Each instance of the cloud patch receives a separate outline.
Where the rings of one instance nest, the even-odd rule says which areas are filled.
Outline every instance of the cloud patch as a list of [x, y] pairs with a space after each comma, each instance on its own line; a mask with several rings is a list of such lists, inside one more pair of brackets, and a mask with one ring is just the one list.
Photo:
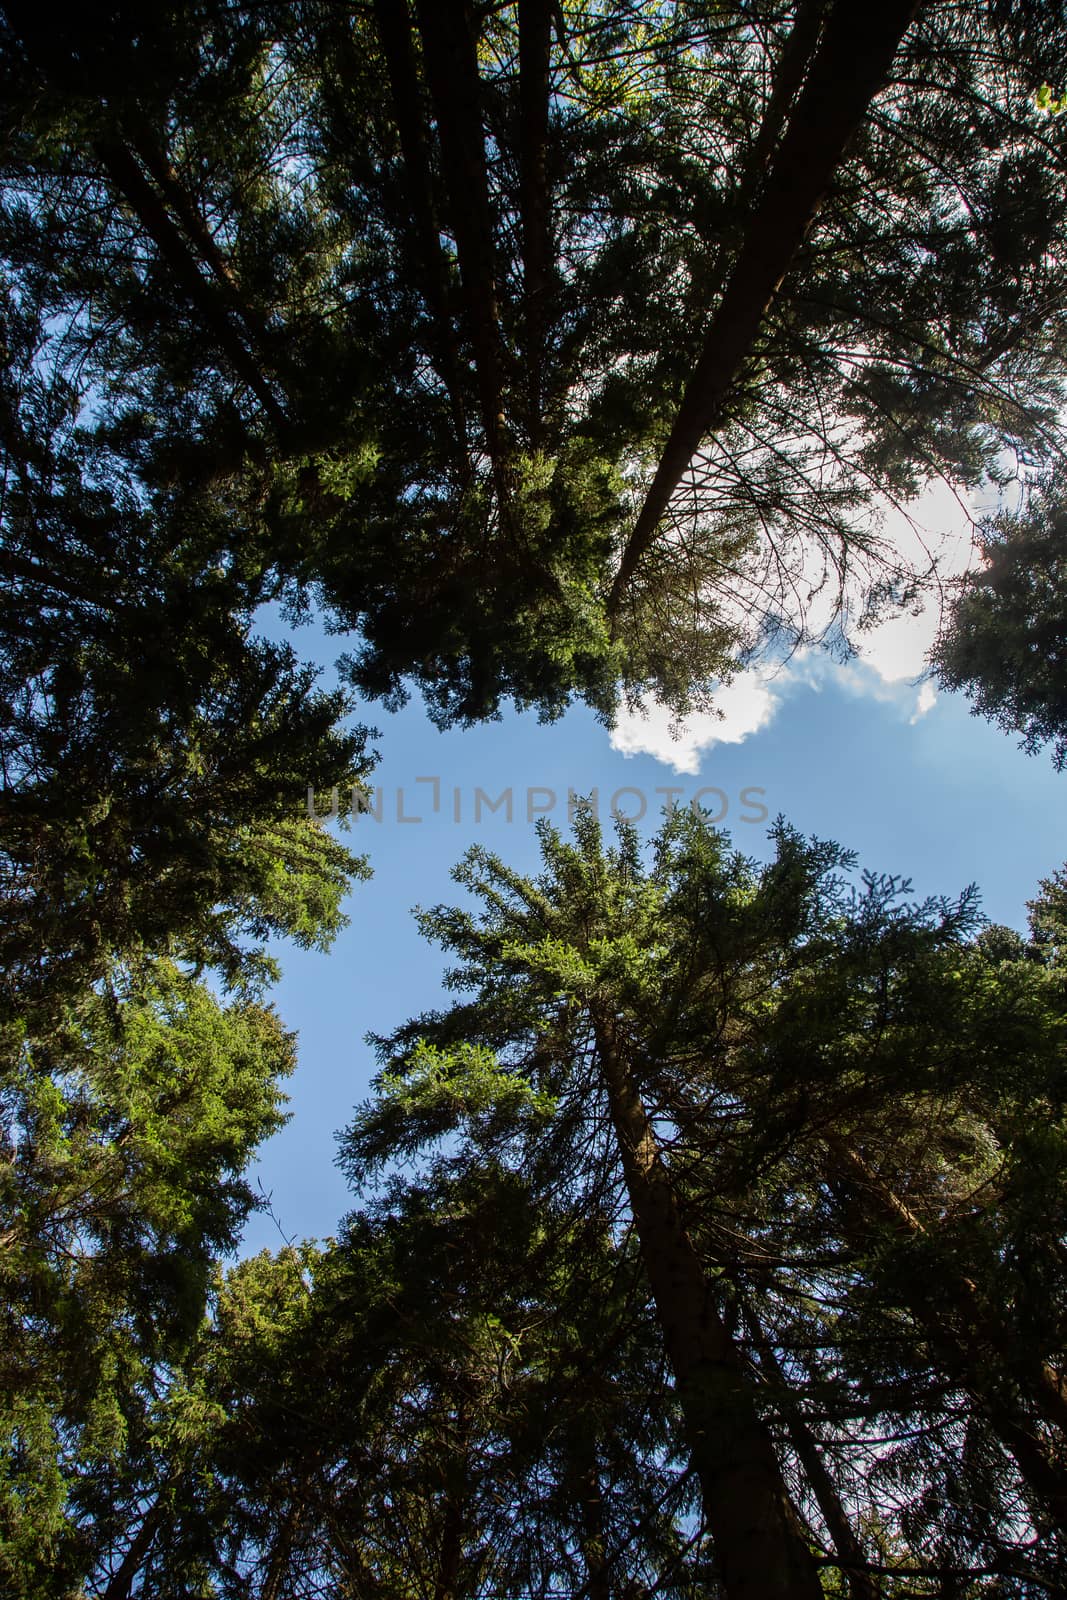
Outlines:
[[[635, 711], [621, 713], [611, 735], [611, 746], [625, 755], [648, 754], [679, 773], [698, 775], [703, 754], [719, 744], [739, 744], [769, 726], [783, 702], [799, 691], [831, 683], [854, 694], [897, 706], [913, 725], [929, 713], [938, 699], [935, 687], [926, 676], [926, 658], [941, 624], [941, 590], [933, 581], [918, 606], [862, 631], [854, 640], [859, 656], [842, 664], [818, 649], [801, 650], [787, 663], [747, 669], [715, 695], [715, 705], [723, 715], [699, 711], [679, 722], [654, 698]], [[965, 572], [974, 560], [972, 505], [944, 483], [937, 483], [905, 512], [887, 509], [884, 526], [886, 541], [920, 571], [934, 559], [942, 580]]]
[[750, 669], [738, 675], [716, 695], [716, 705], [722, 716], [698, 711], [677, 724], [669, 709], [653, 698], [637, 711], [621, 713], [611, 734], [611, 746], [625, 755], [649, 754], [680, 774], [698, 775], [703, 753], [720, 743], [740, 743], [771, 723], [780, 703], [779, 686], [770, 674]]

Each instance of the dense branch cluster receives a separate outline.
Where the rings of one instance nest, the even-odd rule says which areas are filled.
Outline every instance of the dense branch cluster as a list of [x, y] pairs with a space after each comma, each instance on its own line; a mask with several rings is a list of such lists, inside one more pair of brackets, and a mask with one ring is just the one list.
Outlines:
[[156, 13], [90, 6], [61, 26], [26, 0], [6, 7], [0, 57], [7, 109], [3, 230], [8, 306], [25, 323], [33, 367], [169, 522], [173, 486], [227, 508], [232, 546], [255, 555], [298, 605], [315, 594], [357, 641], [350, 667], [363, 692], [396, 700], [413, 680], [442, 720], [490, 716], [508, 696], [553, 715], [575, 694], [609, 714], [621, 694], [650, 689], [682, 707], [754, 649], [844, 628], [932, 575], [879, 532], [879, 516], [938, 475], [965, 489], [1014, 462], [1058, 460], [1065, 290], [1063, 126], [1035, 102], [1035, 88], [1060, 65], [1067, 28], [1011, 4], [841, 6], [524, 4], [206, 5]]

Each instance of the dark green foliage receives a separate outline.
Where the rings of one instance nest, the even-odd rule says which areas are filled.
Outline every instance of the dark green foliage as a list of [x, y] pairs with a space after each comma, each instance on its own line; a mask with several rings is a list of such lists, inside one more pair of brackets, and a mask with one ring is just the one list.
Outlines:
[[[673, 1515], [690, 1504], [685, 1477], [673, 1460], [672, 1440], [650, 1415], [643, 1396], [661, 1390], [663, 1379], [648, 1322], [632, 1299], [632, 1262], [617, 1258], [601, 1222], [538, 1206], [519, 1179], [492, 1168], [472, 1178], [393, 1187], [373, 1208], [348, 1217], [339, 1241], [258, 1255], [233, 1267], [216, 1283], [212, 1315], [171, 1390], [155, 1408], [155, 1456], [142, 1462], [138, 1497], [168, 1507], [142, 1555], [141, 1584], [155, 1594], [178, 1597], [199, 1583], [228, 1598], [283, 1583], [291, 1593], [506, 1592], [564, 1586], [574, 1592], [610, 1562], [613, 1584], [661, 1581], [666, 1594], [684, 1593], [685, 1562]], [[603, 1304], [590, 1305], [591, 1284]]]
[[[651, 1588], [680, 1598], [724, 1591], [713, 1521], [667, 1352], [672, 1347], [612, 1125], [617, 1109], [602, 1052], [606, 1017], [628, 1062], [709, 1294], [706, 1314], [722, 1320], [829, 1593], [862, 1600], [941, 1596], [947, 1583], [972, 1600], [1056, 1594], [1064, 1581], [1062, 1438], [1067, 996], [1063, 979], [1058, 875], [1033, 903], [1032, 938], [979, 924], [972, 895], [914, 906], [901, 879], [855, 874], [849, 854], [778, 825], [770, 863], [749, 862], [691, 811], [667, 821], [648, 861], [627, 829], [608, 850], [588, 812], [570, 842], [544, 828], [542, 874], [527, 880], [478, 850], [458, 873], [474, 903], [425, 914], [424, 928], [455, 956], [456, 1002], [381, 1041], [384, 1070], [341, 1147], [352, 1181], [378, 1195], [344, 1222], [339, 1239], [252, 1258], [215, 1277], [203, 1323], [204, 1272], [250, 1198], [233, 1179], [247, 1144], [274, 1118], [272, 1023], [252, 1007], [226, 1013], [172, 969], [129, 979], [85, 1016], [84, 1048], [12, 1078], [23, 1136], [9, 1170], [32, 1240], [55, 1237], [55, 1258], [7, 1242], [12, 1284], [36, 1284], [38, 1319], [16, 1319], [11, 1349], [24, 1374], [13, 1414], [7, 1537], [11, 1570], [101, 1590], [120, 1576], [150, 1593], [389, 1595], [411, 1591], [482, 1596], [550, 1590], [608, 1600]], [[188, 1123], [174, 1111], [174, 1060], [194, 1098]], [[62, 1253], [74, 1227], [93, 1248], [73, 1266]], [[72, 1224], [68, 1196], [101, 1176]], [[62, 1298], [69, 1273], [82, 1273], [77, 1301]], [[49, 1407], [66, 1420], [60, 1449]]]
[[314, 689], [314, 672], [298, 665], [291, 649], [254, 638], [253, 610], [270, 595], [253, 560], [226, 550], [223, 511], [174, 491], [154, 506], [77, 427], [70, 393], [36, 373], [31, 325], [11, 321], [3, 390], [6, 417], [0, 615], [0, 800], [4, 821], [0, 941], [5, 1016], [31, 1011], [50, 995], [97, 981], [113, 955], [163, 951], [220, 969], [229, 983], [268, 968], [247, 944], [280, 932], [308, 945], [327, 941], [340, 923], [340, 897], [362, 864], [303, 814], [307, 785], [351, 784], [364, 770], [362, 733], [338, 727], [346, 699]]
[[946, 627], [931, 657], [938, 680], [947, 689], [961, 689], [973, 699], [975, 712], [1023, 735], [1022, 746], [1031, 754], [1049, 744], [1057, 771], [1067, 765], [1067, 503], [1056, 477], [1031, 492], [1018, 515], [998, 517], [984, 527], [980, 541], [982, 564], [962, 581], [952, 597]]
[[[881, 542], [875, 513], [940, 474], [964, 488], [1058, 454], [1063, 393], [1067, 121], [1054, 116], [1067, 35], [1059, 8], [1017, 3], [851, 4], [477, 7], [455, 1], [86, 6], [69, 16], [17, 0], [0, 20], [0, 433], [1, 1048], [0, 1586], [28, 1596], [381, 1597], [568, 1593], [592, 1600], [817, 1593], [863, 1600], [1020, 1600], [1066, 1587], [1064, 884], [1056, 874], [1034, 904], [1031, 937], [979, 927], [973, 896], [914, 907], [898, 878], [853, 879], [848, 853], [778, 826], [770, 865], [744, 860], [698, 816], [669, 820], [647, 865], [631, 833], [607, 850], [587, 813], [570, 842], [545, 829], [543, 873], [531, 882], [475, 851], [459, 875], [475, 906], [426, 914], [423, 928], [456, 956], [458, 1001], [380, 1041], [384, 1072], [342, 1144], [353, 1184], [378, 1190], [332, 1240], [222, 1267], [254, 1200], [243, 1172], [277, 1124], [293, 1044], [257, 997], [271, 935], [325, 947], [362, 863], [302, 813], [303, 794], [361, 781], [364, 737], [289, 651], [255, 637], [259, 606], [326, 607], [356, 688], [395, 706], [416, 686], [441, 724], [496, 715], [507, 698], [552, 717], [581, 695], [603, 716], [648, 688], [681, 710], [748, 654], [808, 637], [816, 594], [833, 635], [914, 594], [925, 575]], [[1052, 478], [1018, 518], [987, 533], [988, 569], [964, 587], [938, 669], [1002, 721], [1067, 760], [1058, 672], [1061, 502]], [[779, 200], [814, 191], [784, 227]]]
[[587, 817], [570, 845], [545, 828], [543, 875], [524, 880], [476, 850], [458, 876], [478, 897], [473, 911], [441, 909], [424, 917], [425, 929], [461, 959], [451, 981], [470, 995], [445, 1012], [416, 1019], [382, 1047], [388, 1066], [345, 1146], [354, 1175], [440, 1142], [439, 1169], [475, 1172], [490, 1158], [627, 1226], [628, 1208], [607, 1122], [596, 1018], [610, 1009], [665, 1153], [690, 1235], [761, 1389], [784, 1471], [824, 1560], [848, 1570], [844, 1534], [858, 1541], [861, 1560], [899, 1572], [951, 1569], [978, 1594], [1053, 1592], [1062, 1577], [1065, 1514], [1059, 1440], [1064, 1423], [1061, 1304], [1067, 993], [1049, 951], [1056, 886], [1035, 906], [1036, 945], [997, 929], [977, 934], [973, 897], [912, 907], [901, 880], [872, 876], [852, 889], [847, 855], [779, 827], [776, 859], [763, 869], [728, 851], [721, 837], [687, 813], [666, 824], [648, 871], [627, 834], [608, 852]]
[[[1057, 14], [974, 4], [922, 6], [879, 90], [827, 171], [826, 197], [803, 241], [780, 250], [760, 199], [800, 148], [790, 120], [855, 8], [781, 8], [693, 4], [659, 7], [523, 9], [455, 7], [441, 33], [434, 9], [382, 2], [348, 12], [316, 3], [173, 8], [146, 18], [89, 6], [55, 24], [20, 0], [0, 33], [0, 80], [9, 110], [0, 145], [6, 189], [0, 239], [17, 316], [33, 308], [39, 361], [57, 370], [102, 447], [151, 494], [206, 492], [227, 528], [226, 547], [288, 581], [295, 606], [318, 598], [352, 641], [351, 672], [362, 691], [394, 703], [416, 684], [442, 722], [493, 716], [507, 697], [553, 716], [576, 694], [609, 717], [620, 694], [651, 688], [681, 707], [750, 650], [805, 634], [809, 593], [827, 591], [829, 627], [906, 595], [923, 576], [878, 537], [878, 497], [905, 500], [936, 474], [969, 486], [1018, 448], [1048, 460], [1056, 449], [1063, 358], [1064, 123], [1034, 100], [1066, 43]], [[732, 271], [754, 251], [784, 276], [745, 350], [715, 357], [720, 399], [665, 516], [633, 545], [634, 523]]]

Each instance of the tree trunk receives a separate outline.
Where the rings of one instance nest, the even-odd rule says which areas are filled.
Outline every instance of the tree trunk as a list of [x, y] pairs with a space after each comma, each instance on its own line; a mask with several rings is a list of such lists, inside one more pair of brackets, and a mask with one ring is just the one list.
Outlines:
[[617, 614], [637, 566], [653, 542], [659, 522], [701, 442], [720, 423], [726, 398], [753, 346], [763, 318], [804, 239], [847, 148], [889, 70], [902, 37], [918, 11], [922, 0], [885, 0], [864, 6], [853, 0], [836, 0], [777, 152], [640, 513], [625, 548], [609, 601], [609, 613]]
[[778, 64], [767, 105], [747, 164], [752, 185], [758, 184], [773, 154], [789, 112], [800, 89], [818, 40], [823, 20], [828, 10], [828, 0], [801, 0], [796, 7], [794, 21]]
[[669, 1174], [611, 1019], [604, 1017], [596, 1019], [597, 1052], [641, 1251], [673, 1370], [694, 1464], [701, 1486], [706, 1519], [714, 1539], [726, 1600], [823, 1600], [817, 1570], [783, 1479], [770, 1436], [760, 1418], [739, 1356], [720, 1315], [696, 1253], [682, 1223]]
[[457, 1600], [459, 1579], [463, 1548], [464, 1520], [462, 1501], [450, 1492], [446, 1500], [439, 1565], [434, 1590], [434, 1600]]
[[163, 1518], [162, 1497], [158, 1494], [144, 1517], [119, 1566], [110, 1578], [101, 1600], [128, 1600], [134, 1581], [144, 1564]]
[[611, 1583], [606, 1551], [603, 1498], [594, 1444], [579, 1422], [579, 1430], [571, 1436], [568, 1448], [570, 1459], [566, 1489], [578, 1508], [579, 1545], [586, 1572], [586, 1580], [583, 1592], [586, 1600], [610, 1600]]
[[291, 1562], [293, 1545], [303, 1517], [304, 1505], [301, 1499], [291, 1503], [270, 1552], [267, 1569], [258, 1600], [279, 1600], [283, 1584]]
[[546, 160], [549, 119], [551, 25], [551, 0], [519, 0], [519, 61], [521, 137], [521, 208], [524, 270], [524, 312], [529, 399], [529, 428], [531, 444], [539, 444], [543, 421], [545, 336], [550, 280], [550, 215]]
[[414, 244], [421, 261], [427, 302], [433, 316], [437, 334], [439, 372], [448, 390], [459, 447], [467, 454], [466, 419], [459, 383], [460, 362], [449, 304], [448, 274], [441, 249], [430, 158], [407, 0], [374, 0], [375, 18], [389, 79], [404, 169]]
[[262, 367], [268, 366], [266, 346], [269, 334], [266, 325], [258, 312], [245, 298], [227, 259], [219, 247], [204, 218], [163, 149], [157, 144], [147, 123], [142, 123], [131, 142], [133, 150], [158, 187], [191, 243], [225, 295], [229, 306], [245, 328]]
[[493, 244], [476, 43], [469, 6], [465, 0], [417, 0], [417, 15], [423, 43], [423, 58], [438, 128], [449, 207], [449, 220], [456, 240], [467, 322], [474, 354], [486, 448], [491, 461], [501, 520], [507, 521], [509, 500], [504, 463], [503, 360], [493, 259]]

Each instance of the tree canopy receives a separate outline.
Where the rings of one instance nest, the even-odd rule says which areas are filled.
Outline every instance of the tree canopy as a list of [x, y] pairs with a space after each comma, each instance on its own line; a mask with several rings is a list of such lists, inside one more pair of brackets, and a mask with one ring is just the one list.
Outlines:
[[860, 8], [847, 4], [518, 4], [204, 4], [158, 10], [89, 4], [62, 22], [22, 0], [5, 6], [0, 58], [4, 91], [2, 251], [11, 313], [81, 427], [157, 508], [209, 504], [229, 549], [284, 581], [296, 606], [316, 595], [353, 642], [349, 667], [361, 692], [395, 702], [414, 683], [442, 721], [491, 716], [508, 696], [552, 715], [577, 694], [609, 716], [620, 693], [651, 689], [680, 706], [756, 648], [779, 649], [814, 629], [840, 641], [871, 609], [903, 599], [929, 572], [878, 532], [879, 508], [905, 502], [933, 475], [963, 486], [1009, 470], [1011, 457], [1056, 458], [1063, 358], [1064, 122], [1037, 93], [1061, 70], [1067, 30], [1057, 8], [980, 0]]
[[[269, 1098], [248, 1101], [240, 1133], [201, 1095], [181, 1124], [194, 1144], [156, 1138], [180, 1091], [163, 1064], [178, 1045], [190, 1091], [201, 1075], [189, 1028], [225, 1028], [233, 1042], [277, 1037], [257, 1012], [225, 1014], [164, 974], [135, 1011], [122, 999], [127, 1064], [91, 1070], [116, 1107], [139, 1075], [144, 1084], [128, 1133], [70, 1090], [39, 1099], [19, 1179], [60, 1243], [75, 1213], [96, 1238], [79, 1301], [62, 1298], [63, 1253], [38, 1265], [38, 1325], [59, 1330], [36, 1356], [23, 1327], [8, 1359], [32, 1362], [36, 1411], [16, 1415], [3, 1545], [9, 1572], [41, 1571], [37, 1592], [232, 1596], [494, 1595], [849, 1596], [850, 1600], [1057, 1595], [1065, 1582], [1067, 1393], [1062, 1329], [1067, 1001], [1058, 877], [1034, 899], [1030, 938], [982, 923], [973, 897], [914, 904], [902, 879], [857, 872], [849, 853], [778, 824], [766, 866], [745, 859], [702, 816], [678, 813], [646, 853], [626, 828], [609, 848], [588, 813], [568, 841], [544, 827], [542, 873], [526, 879], [479, 850], [457, 871], [472, 901], [424, 913], [424, 930], [452, 955], [455, 1002], [378, 1041], [383, 1070], [341, 1145], [360, 1204], [333, 1238], [215, 1268], [205, 1320], [171, 1272], [168, 1240], [223, 1239], [241, 1188], [199, 1185], [273, 1114]], [[136, 1309], [172, 1283], [167, 1314], [142, 1327]], [[124, 1173], [133, 1210], [107, 1211], [108, 1185]], [[111, 1271], [120, 1271], [128, 1318], [115, 1325]], [[98, 1174], [90, 1207], [71, 1207], [84, 1172]], [[62, 1148], [67, 1188], [40, 1181]], [[29, 1271], [20, 1241], [7, 1241], [11, 1274]], [[62, 1395], [63, 1447], [44, 1419]]]
[[870, 875], [853, 888], [848, 854], [778, 825], [776, 859], [759, 870], [692, 813], [679, 813], [662, 831], [648, 870], [629, 831], [607, 852], [589, 815], [570, 844], [543, 828], [544, 873], [526, 880], [476, 849], [459, 874], [476, 907], [427, 913], [424, 928], [460, 960], [450, 982], [470, 995], [445, 1012], [418, 1017], [382, 1046], [387, 1068], [345, 1146], [354, 1174], [436, 1144], [436, 1171], [474, 1171], [495, 1160], [589, 1213], [608, 1215], [637, 1248], [646, 1295], [673, 1373], [684, 1438], [725, 1595], [821, 1593], [816, 1567], [837, 1567], [857, 1595], [877, 1593], [871, 1573], [947, 1570], [978, 1585], [985, 1575], [1056, 1589], [1067, 1503], [1061, 1451], [1067, 1408], [1059, 1322], [1062, 1084], [1065, 991], [1059, 949], [1041, 928], [1059, 926], [1055, 883], [1034, 906], [1035, 943], [976, 925], [974, 898], [909, 906], [901, 879]]
[[965, 690], [973, 700], [974, 711], [1023, 736], [1023, 745], [1031, 754], [1049, 744], [1057, 771], [1067, 765], [1067, 564], [1062, 476], [1054, 474], [1048, 481], [1029, 485], [1022, 507], [1015, 515], [1004, 513], [986, 523], [980, 536], [981, 562], [953, 592], [946, 624], [931, 656], [936, 675], [944, 688]]

